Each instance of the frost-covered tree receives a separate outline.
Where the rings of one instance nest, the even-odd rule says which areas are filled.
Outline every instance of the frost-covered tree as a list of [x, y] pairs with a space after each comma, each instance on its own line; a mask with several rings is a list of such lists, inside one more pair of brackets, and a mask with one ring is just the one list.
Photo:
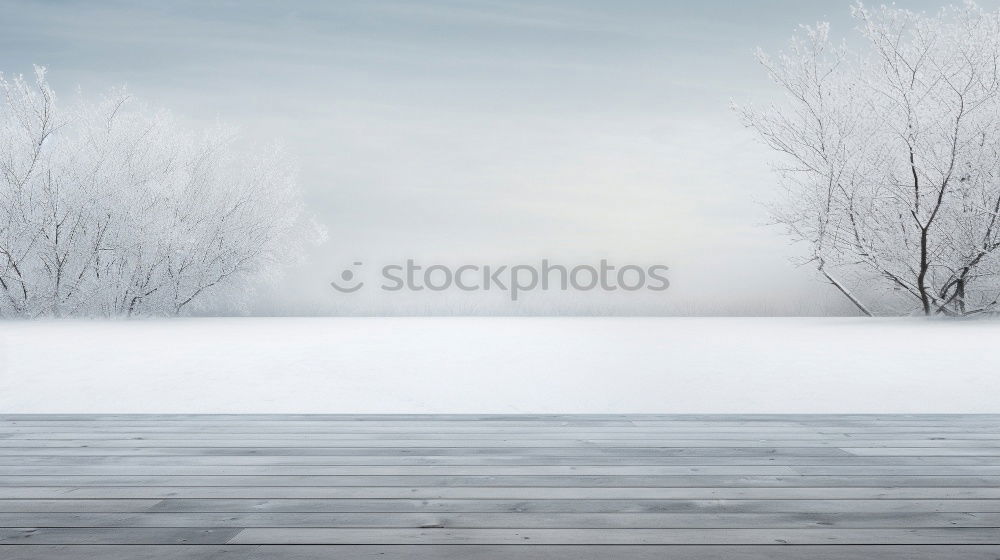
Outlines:
[[219, 127], [204, 131], [187, 130], [165, 112], [148, 110], [120, 89], [94, 103], [81, 98], [65, 104], [58, 101], [46, 81], [44, 68], [36, 68], [34, 80], [0, 78], [4, 104], [0, 106], [0, 317], [175, 315], [189, 312], [201, 306], [239, 305], [259, 277], [276, 273], [282, 263], [295, 258], [317, 230], [306, 219], [289, 160], [278, 148], [256, 151], [238, 150], [234, 133]]
[[776, 166], [783, 183], [783, 195], [773, 208], [773, 216], [796, 239], [809, 245], [809, 261], [864, 313], [910, 313], [961, 315], [995, 311], [1000, 300], [1000, 13], [969, 3], [932, 14], [916, 13], [893, 7], [870, 10], [857, 3], [852, 10], [859, 35], [848, 42], [832, 42], [827, 23], [803, 28], [787, 51], [773, 58], [759, 52], [758, 59], [786, 94], [784, 101], [764, 109], [737, 107], [747, 125], [781, 156]]

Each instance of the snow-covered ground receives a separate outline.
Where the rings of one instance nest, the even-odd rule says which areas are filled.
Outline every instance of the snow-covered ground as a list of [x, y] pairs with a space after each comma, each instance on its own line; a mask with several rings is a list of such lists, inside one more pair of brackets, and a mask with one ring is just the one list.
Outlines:
[[712, 318], [229, 318], [149, 321], [0, 322], [0, 412], [152, 412], [481, 413], [548, 412], [718, 413], [791, 412], [1000, 412], [1000, 321], [945, 322], [908, 319]]

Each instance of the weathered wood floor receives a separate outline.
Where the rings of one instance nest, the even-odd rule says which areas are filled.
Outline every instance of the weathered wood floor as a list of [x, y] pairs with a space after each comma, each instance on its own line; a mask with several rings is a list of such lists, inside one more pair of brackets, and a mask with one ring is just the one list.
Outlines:
[[871, 559], [1000, 559], [1000, 416], [168, 416], [0, 415], [0, 559], [13, 560], [52, 558], [123, 559], [515, 559]]

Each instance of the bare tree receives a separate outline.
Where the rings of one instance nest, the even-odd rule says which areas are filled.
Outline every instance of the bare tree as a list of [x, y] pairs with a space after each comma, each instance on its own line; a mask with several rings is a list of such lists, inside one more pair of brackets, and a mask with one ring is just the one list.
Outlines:
[[169, 315], [184, 313], [207, 303], [239, 303], [259, 276], [271, 274], [300, 254], [303, 244], [321, 236], [305, 216], [289, 160], [278, 148], [248, 153], [235, 148], [236, 135], [222, 128], [196, 132], [183, 129], [167, 113], [140, 106], [121, 89], [93, 104], [82, 99], [65, 106], [57, 102], [41, 68], [36, 68], [34, 80], [0, 78], [5, 103], [0, 111], [0, 317]]
[[773, 216], [796, 239], [810, 246], [810, 262], [865, 314], [911, 312], [930, 314], [964, 315], [994, 311], [1000, 301], [1000, 49], [1000, 12], [986, 12], [971, 2], [930, 15], [889, 7], [869, 11], [859, 3], [852, 9], [860, 41], [832, 43], [828, 24], [804, 27], [786, 52], [772, 58], [761, 52], [757, 56], [771, 78], [787, 93], [785, 101], [761, 110], [749, 106], [737, 108], [746, 124], [781, 156], [776, 166], [785, 195], [773, 206]]

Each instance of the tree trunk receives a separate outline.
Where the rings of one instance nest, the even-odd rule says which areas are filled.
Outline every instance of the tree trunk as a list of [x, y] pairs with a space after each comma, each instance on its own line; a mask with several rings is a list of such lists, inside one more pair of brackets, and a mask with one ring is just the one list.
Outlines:
[[929, 266], [928, 259], [928, 232], [929, 224], [921, 228], [920, 245], [920, 266], [917, 281], [918, 294], [919, 294], [923, 311], [925, 315], [931, 315], [931, 306], [926, 284], [926, 274]]
[[957, 283], [956, 289], [957, 297], [956, 295], [957, 304], [960, 314], [965, 315], [966, 313], [966, 305], [964, 300], [965, 294], [965, 283], [964, 279], [959, 279]]

